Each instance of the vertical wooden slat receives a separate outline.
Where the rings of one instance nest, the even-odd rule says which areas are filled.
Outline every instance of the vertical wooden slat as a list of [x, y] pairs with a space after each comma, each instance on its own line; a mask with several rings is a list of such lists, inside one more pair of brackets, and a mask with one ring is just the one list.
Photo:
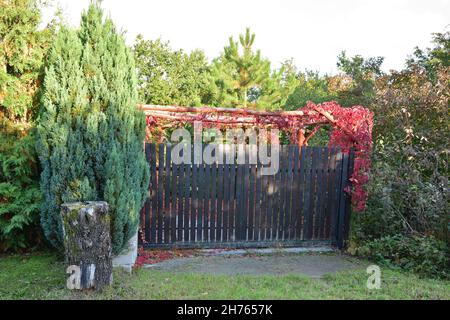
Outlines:
[[305, 167], [303, 186], [304, 192], [303, 196], [304, 200], [304, 205], [302, 206], [303, 212], [302, 238], [302, 240], [310, 240], [311, 236], [309, 231], [310, 223], [312, 227], [311, 219], [313, 214], [311, 203], [311, 199], [313, 191], [312, 184], [314, 175], [312, 166], [313, 164], [313, 147], [305, 147]]
[[280, 145], [280, 152], [279, 159], [280, 157], [279, 166], [280, 176], [278, 188], [279, 190], [279, 204], [278, 209], [279, 213], [278, 230], [278, 237], [277, 235], [278, 240], [284, 240], [285, 236], [285, 231], [286, 211], [286, 204], [285, 197], [287, 192], [286, 188], [287, 188], [286, 180], [287, 176], [287, 168], [288, 160], [287, 145]]
[[322, 160], [322, 148], [318, 147], [314, 147], [313, 155], [315, 158], [315, 169], [313, 174], [314, 188], [312, 194], [311, 206], [313, 210], [311, 238], [313, 239], [317, 239], [316, 237], [318, 232], [319, 216], [319, 200], [321, 184], [320, 179], [320, 167]]
[[327, 200], [327, 181], [328, 163], [328, 159], [329, 155], [328, 148], [322, 148], [322, 159], [320, 175], [321, 182], [320, 193], [318, 202], [319, 208], [319, 229], [317, 237], [319, 239], [324, 239], [325, 231], [325, 223], [326, 217], [325, 213]]
[[247, 241], [249, 237], [248, 234], [248, 230], [250, 217], [249, 206], [249, 179], [250, 169], [249, 160], [250, 152], [249, 145], [245, 145], [244, 152], [245, 150], [245, 159], [243, 179], [243, 191], [242, 195], [243, 205], [243, 211], [241, 228], [242, 239]]
[[[143, 234], [144, 240], [144, 242], [149, 242], [150, 240], [150, 213], [151, 207], [150, 209], [151, 203], [150, 196], [148, 196], [144, 204], [143, 211], [144, 209], [144, 214], [143, 225], [141, 226]], [[150, 188], [149, 186], [149, 191], [147, 192], [150, 192]]]
[[[216, 231], [216, 235], [215, 237], [217, 242], [218, 242], [222, 241], [223, 219], [222, 219], [223, 209], [223, 205], [224, 183], [224, 166], [222, 163], [218, 163], [217, 166], [217, 202], [216, 206], [217, 210]], [[219, 155], [223, 158], [223, 154], [221, 151]]]
[[317, 155], [316, 168], [316, 189], [314, 193], [314, 201], [313, 203], [314, 209], [313, 230], [312, 235], [313, 239], [318, 239], [320, 231], [320, 216], [321, 212], [320, 211], [322, 196], [322, 173], [321, 173], [323, 162], [323, 148], [317, 146], [316, 150]]
[[334, 151], [335, 153], [335, 167], [333, 171], [332, 201], [332, 205], [330, 210], [331, 214], [330, 229], [330, 238], [333, 242], [337, 241], [337, 228], [339, 212], [339, 193], [342, 174], [342, 154], [341, 150], [336, 148]]
[[314, 233], [315, 218], [317, 214], [317, 207], [316, 203], [317, 195], [318, 166], [320, 162], [320, 147], [313, 147], [311, 166], [311, 172], [310, 183], [309, 196], [310, 200], [309, 205], [309, 212], [307, 216], [308, 227], [307, 228], [307, 239], [313, 239]]
[[332, 200], [333, 198], [333, 192], [334, 174], [336, 162], [336, 155], [335, 148], [329, 148], [328, 152], [329, 154], [327, 166], [327, 195], [325, 211], [325, 232], [324, 237], [328, 239], [330, 238], [332, 221], [334, 215], [332, 206], [333, 206]]
[[211, 166], [211, 182], [210, 187], [209, 185], [211, 191], [210, 206], [210, 242], [214, 242], [216, 238], [215, 238], [217, 211], [217, 165], [215, 161]]
[[261, 189], [262, 182], [261, 171], [261, 163], [259, 158], [257, 155], [257, 164], [253, 167], [255, 168], [254, 175], [254, 186], [255, 190], [254, 199], [254, 208], [253, 231], [253, 240], [257, 241], [260, 240], [260, 233], [261, 211], [261, 204], [260, 204], [262, 192]]
[[199, 166], [194, 163], [194, 150], [192, 147], [191, 152], [191, 184], [192, 184], [190, 204], [191, 209], [190, 210], [190, 241], [195, 243], [196, 239], [196, 229], [198, 226], [196, 225], [198, 212], [198, 178]]
[[242, 232], [242, 225], [243, 205], [242, 195], [243, 187], [243, 173], [244, 169], [243, 165], [238, 163], [237, 165], [236, 182], [236, 201], [235, 224], [235, 229], [236, 241], [239, 240], [243, 240], [241, 232]]
[[179, 170], [179, 166], [174, 164], [171, 160], [171, 194], [170, 217], [170, 234], [171, 242], [174, 243], [177, 241], [177, 215], [178, 209], [177, 211], [178, 200], [177, 202], [178, 197], [177, 192], [178, 192]]
[[280, 156], [281, 150], [281, 146], [278, 146], [278, 171], [275, 173], [273, 181], [273, 205], [272, 222], [273, 220], [272, 227], [272, 239], [277, 240], [278, 240], [279, 223], [281, 210], [280, 209], [280, 186], [281, 170], [280, 166], [281, 162]]
[[301, 165], [299, 158], [299, 147], [296, 145], [292, 145], [292, 174], [291, 197], [291, 222], [290, 226], [291, 232], [290, 230], [292, 240], [297, 240], [297, 226], [299, 222], [299, 217], [298, 205], [300, 193], [299, 184], [300, 184], [299, 179], [299, 170]]
[[[236, 213], [238, 210], [236, 209], [237, 205], [236, 197], [237, 189], [236, 179], [237, 175], [237, 168], [235, 162], [235, 157], [230, 166], [230, 202], [229, 206], [228, 227], [228, 236], [230, 241], [236, 241]], [[229, 151], [234, 153], [236, 150], [233, 144], [234, 151], [231, 150]]]
[[[236, 235], [236, 240], [240, 241], [245, 240], [242, 233], [245, 216], [244, 207], [245, 209], [244, 200], [244, 182], [245, 168], [242, 163], [237, 163], [236, 187], [236, 215], [235, 219], [236, 227], [235, 225]], [[245, 145], [243, 148], [244, 156], [245, 160]]]
[[289, 240], [293, 238], [293, 234], [291, 226], [293, 221], [291, 207], [292, 209], [292, 199], [293, 183], [298, 183], [293, 181], [293, 160], [294, 150], [292, 145], [288, 145], [287, 154], [288, 158], [287, 163], [286, 184], [285, 189], [285, 207], [286, 213], [285, 224], [284, 229], [285, 227], [285, 239], [289, 239]]
[[164, 179], [164, 144], [158, 144], [158, 164], [157, 183], [158, 187], [157, 191], [158, 195], [157, 217], [156, 221], [157, 225], [156, 224], [157, 230], [157, 243], [162, 243], [163, 225], [162, 220], [163, 222], [163, 201]]
[[204, 198], [203, 217], [203, 238], [205, 242], [208, 242], [210, 238], [209, 239], [210, 217], [210, 206], [211, 186], [210, 188], [211, 182], [211, 166], [206, 164], [205, 165], [205, 183], [204, 188], [206, 189], [205, 192]]
[[[281, 151], [283, 146], [278, 146], [278, 161], [279, 166], [278, 171], [274, 174], [273, 181], [272, 197], [273, 201], [272, 203], [273, 208], [272, 215], [272, 240], [278, 240], [279, 228], [279, 223], [281, 211], [279, 202], [280, 198], [281, 173], [280, 165], [282, 165], [282, 160], [280, 156]], [[273, 155], [271, 159], [276, 156], [275, 154], [275, 150], [273, 150]]]
[[204, 200], [207, 189], [205, 186], [205, 166], [203, 162], [202, 163], [198, 165], [198, 198], [197, 221], [197, 235], [196, 237], [198, 242], [200, 242], [204, 241], [203, 238], [203, 228], [205, 227], [204, 222]]
[[150, 144], [151, 162], [150, 160], [151, 183], [151, 203], [150, 226], [150, 243], [156, 243], [156, 225], [157, 199], [157, 182], [156, 159], [156, 149], [155, 144]]
[[184, 242], [189, 242], [190, 230], [190, 211], [191, 207], [190, 202], [191, 194], [190, 196], [191, 182], [191, 174], [192, 168], [191, 164], [184, 164], [183, 166], [185, 171], [184, 176], [184, 180], [183, 193], [184, 197], [183, 214], [184, 218], [183, 219], [183, 236]]
[[[268, 183], [269, 187], [268, 192], [268, 197], [267, 206], [269, 210], [268, 213], [267, 217], [268, 227], [268, 239], [273, 240], [274, 238], [274, 210], [273, 210], [275, 202], [274, 200], [275, 196], [274, 197], [275, 189], [275, 178], [276, 178], [274, 174], [270, 174], [269, 176], [268, 174]], [[269, 151], [269, 159], [271, 159], [272, 155], [272, 146], [270, 146]]]
[[[250, 163], [249, 180], [249, 206], [248, 210], [249, 214], [248, 225], [248, 240], [250, 241], [255, 240], [255, 210], [256, 188], [256, 163]], [[257, 148], [256, 150], [257, 145], [249, 145], [249, 159], [255, 159]]]
[[[264, 183], [265, 181], [264, 192], [265, 190], [264, 199], [264, 203], [263, 203], [265, 207], [264, 214], [264, 240], [270, 240], [271, 238], [271, 201], [270, 197], [271, 187], [271, 179], [270, 175], [269, 175], [266, 170], [265, 179]], [[270, 146], [268, 146], [268, 155], [270, 155]]]
[[164, 195], [164, 243], [170, 243], [170, 222], [171, 218], [170, 213], [170, 197], [171, 175], [171, 170], [170, 166], [171, 160], [171, 145], [165, 145], [165, 172]]
[[[183, 164], [179, 164], [178, 167], [178, 172], [177, 195], [178, 208], [177, 225], [177, 241], [181, 242], [182, 240], [183, 242], [183, 225], [184, 203], [184, 188], [183, 188], [185, 180], [184, 181], [185, 169], [185, 165]], [[183, 150], [180, 152], [180, 156], [183, 156], [184, 151]]]
[[286, 157], [285, 162], [285, 176], [283, 188], [284, 188], [283, 199], [283, 206], [285, 214], [284, 213], [283, 237], [284, 241], [289, 239], [289, 234], [290, 212], [290, 200], [291, 182], [289, 181], [290, 177], [291, 160], [290, 151], [290, 146], [288, 145], [286, 146], [285, 157]]
[[307, 161], [307, 155], [309, 152], [309, 148], [303, 147], [294, 146], [294, 174], [293, 181], [294, 179], [293, 201], [293, 205], [295, 217], [295, 239], [301, 240], [303, 236], [302, 231], [302, 227], [304, 223], [304, 219], [307, 208], [305, 208], [305, 203], [303, 200], [305, 191], [304, 193], [305, 186], [304, 181], [308, 166]]
[[[229, 162], [224, 164], [223, 179], [223, 186], [224, 190], [223, 203], [223, 216], [222, 229], [223, 227], [222, 236], [222, 242], [229, 242], [229, 216], [231, 200], [230, 195], [230, 190], [231, 186], [230, 183], [231, 179], [230, 172], [230, 166]], [[225, 156], [229, 153], [228, 149], [229, 145], [226, 145]]]
[[263, 241], [267, 239], [267, 218], [268, 208], [267, 203], [268, 199], [267, 195], [268, 185], [268, 178], [267, 174], [262, 175], [264, 165], [262, 163], [261, 166], [261, 176], [260, 174], [261, 180], [261, 200], [260, 221], [260, 240], [262, 240]]

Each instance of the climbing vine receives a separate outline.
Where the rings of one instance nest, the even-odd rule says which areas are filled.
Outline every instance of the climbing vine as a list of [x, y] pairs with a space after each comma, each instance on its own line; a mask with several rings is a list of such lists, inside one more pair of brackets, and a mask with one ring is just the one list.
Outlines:
[[223, 129], [235, 127], [242, 127], [275, 128], [285, 131], [289, 135], [291, 143], [295, 143], [301, 146], [307, 145], [309, 140], [318, 130], [322, 125], [330, 125], [332, 129], [329, 142], [330, 147], [335, 146], [340, 147], [344, 153], [353, 148], [355, 153], [354, 168], [351, 178], [351, 187], [347, 190], [352, 196], [352, 203], [355, 211], [363, 211], [367, 200], [367, 192], [364, 187], [368, 181], [370, 166], [370, 155], [372, 148], [373, 113], [361, 106], [356, 106], [349, 108], [340, 107], [335, 101], [319, 104], [309, 103], [303, 108], [293, 111], [259, 111], [247, 109], [200, 107], [160, 106], [152, 105], [140, 105], [146, 114], [147, 124], [147, 140], [162, 142], [166, 129], [173, 128], [200, 121], [205, 128], [212, 127]]
[[[368, 195], [364, 187], [369, 179], [369, 172], [371, 164], [370, 156], [372, 148], [373, 113], [366, 108], [360, 106], [356, 106], [351, 108], [344, 108], [340, 106], [335, 102], [328, 102], [318, 105], [309, 102], [305, 108], [315, 110], [319, 113], [328, 117], [333, 128], [330, 137], [329, 146], [339, 146], [344, 152], [348, 152], [350, 148], [354, 148], [355, 154], [353, 173], [350, 179], [353, 190], [346, 190], [352, 194], [352, 201], [355, 211], [362, 211], [364, 210]], [[317, 120], [320, 120], [320, 116], [318, 116]]]

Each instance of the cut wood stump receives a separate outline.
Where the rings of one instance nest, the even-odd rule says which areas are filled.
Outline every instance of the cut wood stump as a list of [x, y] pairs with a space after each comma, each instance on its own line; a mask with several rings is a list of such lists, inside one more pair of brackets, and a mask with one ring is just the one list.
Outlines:
[[108, 212], [108, 203], [100, 201], [89, 201], [83, 202], [65, 203], [61, 205], [61, 211], [63, 226], [65, 254], [67, 262], [69, 266], [68, 270], [72, 273], [67, 283], [69, 288], [78, 289], [91, 289], [100, 290], [112, 283], [112, 255], [110, 229], [110, 216]]

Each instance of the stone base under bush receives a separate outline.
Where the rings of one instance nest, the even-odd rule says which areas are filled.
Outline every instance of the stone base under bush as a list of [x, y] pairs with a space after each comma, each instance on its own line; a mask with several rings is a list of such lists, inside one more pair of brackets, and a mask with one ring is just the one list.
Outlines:
[[132, 268], [135, 264], [135, 263], [137, 256], [138, 241], [137, 232], [129, 241], [127, 247], [128, 248], [124, 250], [122, 254], [113, 257], [113, 267], [120, 267], [124, 269], [131, 274]]

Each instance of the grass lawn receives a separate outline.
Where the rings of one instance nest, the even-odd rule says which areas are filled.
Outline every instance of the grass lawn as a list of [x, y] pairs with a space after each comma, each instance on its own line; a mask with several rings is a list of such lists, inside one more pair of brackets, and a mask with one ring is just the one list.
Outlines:
[[160, 272], [142, 268], [135, 271], [131, 276], [115, 269], [113, 286], [100, 293], [87, 292], [83, 293], [66, 290], [65, 285], [67, 277], [62, 259], [53, 253], [41, 253], [26, 255], [0, 256], [0, 299], [450, 299], [450, 282], [431, 279], [420, 279], [415, 275], [382, 268], [381, 290], [370, 290], [366, 288], [367, 275], [364, 268], [326, 276], [321, 279], [313, 279], [298, 275], [268, 276], [218, 276], [198, 274]]

